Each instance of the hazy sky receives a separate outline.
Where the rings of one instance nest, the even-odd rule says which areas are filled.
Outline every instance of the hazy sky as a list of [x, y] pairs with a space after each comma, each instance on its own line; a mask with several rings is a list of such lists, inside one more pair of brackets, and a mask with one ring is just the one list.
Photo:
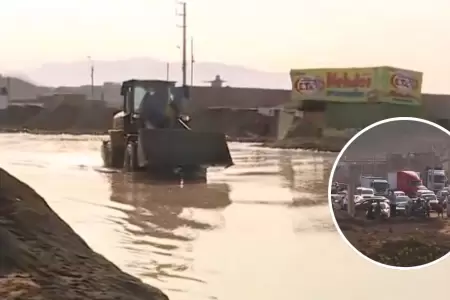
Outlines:
[[[418, 70], [425, 73], [424, 82], [426, 91], [450, 91], [448, 87], [450, 80], [450, 41], [447, 36], [450, 25], [450, 0], [378, 0], [374, 1], [340, 0], [279, 0], [275, 1], [237, 0], [190, 0], [188, 4], [188, 34], [195, 36], [195, 53], [198, 61], [219, 61], [231, 64], [238, 64], [269, 71], [287, 71], [294, 67], [300, 68], [313, 67], [391, 65]], [[0, 12], [1, 54], [0, 69], [23, 69], [37, 66], [44, 62], [82, 60], [89, 54], [95, 59], [110, 59], [148, 56], [164, 60], [179, 60], [180, 51], [177, 47], [181, 38], [181, 31], [176, 25], [181, 23], [181, 18], [176, 16], [177, 2], [172, 0], [16, 0], [2, 2]]]

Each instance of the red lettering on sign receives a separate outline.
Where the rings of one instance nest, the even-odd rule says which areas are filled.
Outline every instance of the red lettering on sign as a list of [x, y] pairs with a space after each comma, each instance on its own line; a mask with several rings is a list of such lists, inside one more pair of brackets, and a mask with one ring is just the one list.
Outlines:
[[372, 80], [371, 76], [366, 75], [362, 75], [359, 73], [354, 73], [353, 79], [348, 72], [343, 72], [341, 76], [336, 72], [326, 72], [326, 84], [328, 88], [370, 88], [371, 86]]

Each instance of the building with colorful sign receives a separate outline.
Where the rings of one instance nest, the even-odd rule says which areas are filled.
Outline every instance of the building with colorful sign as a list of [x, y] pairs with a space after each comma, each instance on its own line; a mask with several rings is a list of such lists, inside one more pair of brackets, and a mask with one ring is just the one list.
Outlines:
[[332, 69], [293, 69], [290, 73], [292, 84], [292, 100], [298, 102], [306, 100], [313, 100], [334, 102], [355, 103], [386, 103], [414, 105], [421, 105], [421, 97], [422, 73], [414, 71], [384, 66], [383, 67]]
[[341, 128], [361, 128], [379, 120], [391, 117], [408, 116], [422, 116], [422, 95], [421, 91], [423, 74], [421, 72], [385, 66], [378, 67], [358, 68], [294, 69], [290, 72], [292, 84], [291, 105], [307, 113], [312, 112], [323, 112], [324, 127]]

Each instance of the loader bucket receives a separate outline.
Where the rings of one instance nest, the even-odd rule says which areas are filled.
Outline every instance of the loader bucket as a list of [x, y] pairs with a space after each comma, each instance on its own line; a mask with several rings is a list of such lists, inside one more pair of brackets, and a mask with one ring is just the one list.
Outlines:
[[215, 166], [221, 166], [228, 167], [234, 164], [233, 163], [224, 133], [207, 132], [179, 129], [141, 129], [139, 132], [139, 143], [148, 161], [149, 165], [159, 165], [182, 166], [192, 165]]

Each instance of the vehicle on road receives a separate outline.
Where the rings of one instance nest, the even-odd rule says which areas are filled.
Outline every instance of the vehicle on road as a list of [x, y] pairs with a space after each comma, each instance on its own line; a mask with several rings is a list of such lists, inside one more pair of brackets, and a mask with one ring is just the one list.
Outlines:
[[446, 173], [444, 169], [440, 167], [437, 167], [433, 168], [427, 167], [424, 172], [421, 173], [421, 178], [423, 182], [424, 186], [425, 186], [430, 190], [436, 192], [440, 190], [441, 190], [448, 185], [448, 177], [447, 179]]
[[403, 196], [407, 196], [406, 195], [403, 191], [397, 191], [389, 190], [387, 196], [388, 199], [391, 200], [395, 200], [395, 198]]
[[431, 208], [429, 202], [421, 198], [416, 198], [406, 204], [405, 211], [405, 215], [409, 217], [411, 216], [422, 217], [426, 217], [426, 218], [430, 217]]
[[360, 211], [364, 211], [367, 219], [375, 219], [379, 218], [384, 219], [389, 219], [391, 215], [391, 211], [388, 199], [380, 196], [376, 196], [371, 198], [367, 198], [356, 205], [356, 210]]
[[112, 127], [108, 132], [108, 139], [103, 141], [101, 151], [105, 167], [122, 169], [128, 172], [145, 171], [156, 176], [173, 177], [184, 179], [197, 178], [206, 180], [206, 171], [209, 166], [219, 166], [228, 167], [233, 164], [224, 133], [216, 132], [197, 131], [190, 128], [190, 118], [184, 111], [185, 96], [181, 96], [183, 89], [176, 87], [174, 82], [159, 80], [136, 80], [132, 79], [122, 83], [121, 94], [124, 100], [122, 110], [114, 115]]
[[398, 171], [396, 172], [389, 172], [388, 177], [389, 189], [393, 191], [402, 191], [410, 197], [416, 197], [417, 191], [424, 188], [422, 181], [418, 173], [413, 171]]
[[439, 205], [439, 202], [435, 194], [433, 193], [422, 193], [419, 198], [424, 200], [428, 202], [432, 211], [435, 211], [437, 206]]
[[369, 188], [373, 189], [375, 195], [386, 195], [387, 192], [389, 188], [389, 184], [387, 180], [385, 178], [379, 177], [362, 175], [360, 178], [360, 183], [361, 187]]
[[397, 214], [402, 215], [402, 214], [405, 215], [406, 213], [406, 207], [409, 205], [411, 205], [412, 199], [405, 195], [400, 195], [395, 197], [396, 211]]
[[447, 198], [450, 194], [449, 190], [447, 189], [443, 189], [439, 191], [436, 194], [436, 195], [438, 199], [438, 200], [443, 201], [447, 199]]
[[362, 199], [371, 198], [375, 196], [375, 193], [373, 189], [371, 188], [362, 187], [358, 187], [355, 191], [355, 202], [358, 202], [362, 200]]
[[372, 197], [363, 199], [363, 200], [357, 203], [355, 203], [355, 210], [362, 211], [366, 211], [369, 206], [373, 203], [381, 202], [388, 203], [389, 205], [389, 201], [386, 197], [382, 196], [374, 196]]

